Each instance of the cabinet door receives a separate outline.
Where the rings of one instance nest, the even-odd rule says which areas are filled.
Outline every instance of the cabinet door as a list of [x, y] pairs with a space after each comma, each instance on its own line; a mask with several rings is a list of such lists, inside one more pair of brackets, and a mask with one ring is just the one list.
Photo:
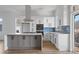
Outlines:
[[51, 36], [50, 35], [48, 32], [48, 40], [50, 41]]
[[19, 45], [19, 49], [24, 49], [24, 46], [25, 36], [20, 36], [18, 37], [19, 41], [18, 39]]
[[8, 35], [7, 38], [8, 36], [7, 41], [7, 45], [9, 49], [14, 47], [12, 46], [13, 44], [12, 45], [13, 41], [14, 38], [11, 38], [13, 37]]
[[13, 45], [14, 49], [18, 49], [19, 47], [19, 40], [18, 36], [14, 36]]
[[31, 47], [34, 48], [41, 48], [41, 36], [37, 35], [33, 36], [35, 37], [31, 37]]
[[32, 32], [36, 32], [36, 26], [35, 22], [31, 22], [30, 25], [30, 31]]
[[15, 36], [11, 35], [9, 36], [8, 37], [8, 48], [11, 49], [18, 49], [19, 45], [18, 47], [19, 43], [18, 40], [18, 36]]
[[14, 39], [12, 39], [12, 46], [14, 49], [18, 49], [19, 48], [19, 44], [18, 39], [19, 41], [18, 36], [14, 36]]
[[25, 49], [29, 49], [31, 46], [31, 44], [30, 39], [31, 41], [30, 36], [25, 36], [25, 39], [22, 41], [24, 41], [23, 46]]
[[54, 36], [55, 35], [51, 34], [51, 41], [54, 45]]
[[36, 40], [35, 38], [38, 49], [39, 48], [41, 48], [41, 39], [42, 41], [41, 35], [36, 35]]
[[35, 37], [34, 36], [30, 36], [31, 40], [31, 48], [34, 48], [36, 46], [35, 41]]
[[58, 49], [59, 44], [57, 43], [60, 41], [58, 35], [58, 33], [56, 33], [54, 39], [55, 44]]

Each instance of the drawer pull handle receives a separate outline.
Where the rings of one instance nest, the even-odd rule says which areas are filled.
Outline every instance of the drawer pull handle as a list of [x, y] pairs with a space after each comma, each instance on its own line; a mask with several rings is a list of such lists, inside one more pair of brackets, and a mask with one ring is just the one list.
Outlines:
[[14, 40], [14, 37], [12, 35], [11, 39]]
[[23, 36], [23, 40], [25, 40], [25, 36]]
[[34, 39], [37, 40], [37, 36], [36, 35]]

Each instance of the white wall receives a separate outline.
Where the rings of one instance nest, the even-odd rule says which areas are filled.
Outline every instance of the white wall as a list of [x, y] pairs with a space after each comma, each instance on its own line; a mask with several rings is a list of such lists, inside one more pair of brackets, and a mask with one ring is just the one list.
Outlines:
[[14, 33], [15, 31], [15, 18], [14, 14], [10, 13], [1, 13], [0, 11], [0, 16], [3, 20], [3, 26], [2, 33], [0, 35], [0, 40], [3, 40], [4, 36], [5, 35], [9, 33]]

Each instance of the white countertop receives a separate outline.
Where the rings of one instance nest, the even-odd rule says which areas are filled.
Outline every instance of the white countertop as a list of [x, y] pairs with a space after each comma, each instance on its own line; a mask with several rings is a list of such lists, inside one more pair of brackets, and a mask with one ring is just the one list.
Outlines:
[[30, 33], [10, 33], [6, 35], [42, 35], [42, 33], [32, 33], [28, 32]]
[[60, 34], [64, 34], [66, 33], [56, 32], [49, 32], [45, 34], [52, 34], [54, 33], [57, 34], [55, 33]]

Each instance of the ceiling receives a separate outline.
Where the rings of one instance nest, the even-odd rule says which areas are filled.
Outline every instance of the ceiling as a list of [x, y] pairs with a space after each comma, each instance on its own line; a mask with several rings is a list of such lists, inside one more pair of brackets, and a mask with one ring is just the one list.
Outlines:
[[31, 6], [32, 11], [32, 15], [37, 15], [40, 16], [38, 15], [43, 16], [54, 16], [56, 10], [56, 6], [54, 5], [35, 5]]
[[[56, 6], [54, 5], [31, 5], [31, 12], [32, 10], [31, 15], [34, 16], [54, 16], [56, 11]], [[25, 6], [23, 5], [0, 5], [0, 13], [15, 13], [13, 14], [24, 16], [25, 14]]]

